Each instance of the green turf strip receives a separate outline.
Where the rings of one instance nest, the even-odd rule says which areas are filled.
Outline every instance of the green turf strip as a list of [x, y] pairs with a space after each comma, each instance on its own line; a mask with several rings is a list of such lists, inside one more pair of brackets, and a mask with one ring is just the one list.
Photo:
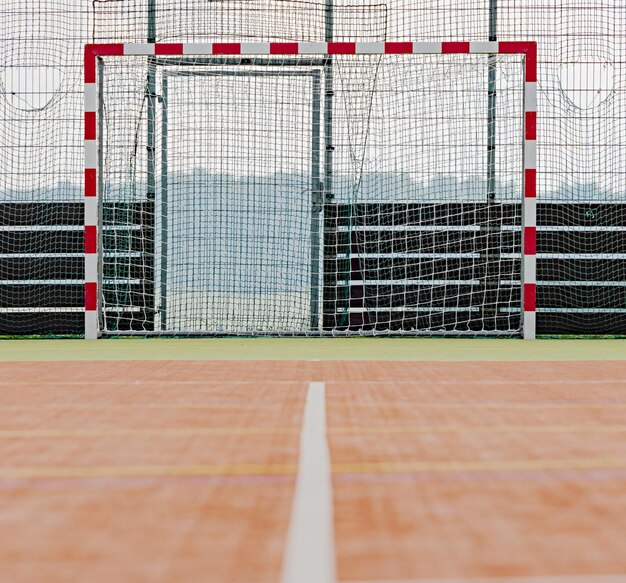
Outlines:
[[78, 340], [0, 340], [0, 361], [125, 360], [388, 360], [413, 361], [486, 361], [626, 360], [626, 339], [545, 339], [534, 341], [513, 339], [353, 338], [321, 339], [317, 338], [267, 338], [261, 339], [239, 338], [207, 339], [130, 339]]

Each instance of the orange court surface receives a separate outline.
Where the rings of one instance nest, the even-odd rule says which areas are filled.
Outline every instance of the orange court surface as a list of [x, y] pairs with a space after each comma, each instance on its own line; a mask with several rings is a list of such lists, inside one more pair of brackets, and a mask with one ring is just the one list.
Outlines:
[[0, 341], [0, 582], [125, 582], [442, 583], [602, 583], [626, 581], [626, 345], [623, 340], [582, 340], [284, 339], [209, 339], [205, 340]]

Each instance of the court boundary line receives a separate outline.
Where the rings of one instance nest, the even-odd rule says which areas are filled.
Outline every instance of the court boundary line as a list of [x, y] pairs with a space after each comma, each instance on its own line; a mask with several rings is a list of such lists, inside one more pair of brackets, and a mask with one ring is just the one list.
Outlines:
[[[512, 460], [423, 461], [419, 462], [341, 462], [326, 466], [307, 463], [307, 475], [311, 476], [310, 481], [317, 484], [326, 476], [326, 481], [320, 486], [325, 494], [330, 516], [324, 519], [332, 525], [332, 502], [331, 475], [353, 475], [372, 474], [379, 475], [400, 473], [435, 474], [514, 472], [544, 472], [626, 470], [626, 457], [618, 458], [525, 459]], [[0, 466], [0, 480], [17, 479], [114, 478], [139, 477], [200, 477], [204, 476], [281, 475], [301, 476], [302, 465], [280, 464], [211, 464], [206, 465], [173, 466], [169, 465], [123, 466]], [[316, 503], [320, 493], [306, 483], [305, 491], [313, 491], [311, 501], [297, 503], [307, 506], [312, 501]], [[327, 449], [326, 437], [315, 449]]]
[[[280, 427], [249, 426], [244, 427], [194, 428], [173, 427], [169, 428], [114, 428], [92, 429], [85, 428], [67, 429], [0, 429], [0, 440], [35, 439], [94, 438], [147, 437], [167, 438], [186, 437], [255, 436], [268, 436], [301, 434], [301, 428], [288, 426]], [[626, 424], [566, 425], [464, 425], [441, 425], [421, 426], [417, 425], [385, 426], [345, 426], [327, 427], [327, 435], [348, 436], [373, 435], [389, 435], [478, 434], [522, 433], [535, 434], [626, 433]]]
[[326, 411], [325, 382], [310, 382], [308, 389], [303, 419], [300, 442], [300, 457], [291, 517], [282, 569], [281, 583], [333, 583], [337, 581], [333, 524], [332, 475], [328, 442], [326, 430]]
[[[626, 384], [626, 379], [621, 377], [614, 379], [593, 379], [579, 380], [575, 379], [567, 380], [554, 379], [550, 381], [538, 379], [510, 379], [463, 380], [464, 385], [485, 385], [489, 386], [510, 385], [541, 385], [548, 384], [552, 385], [591, 384]], [[146, 384], [151, 385], [171, 384], [172, 380], [154, 379], [110, 380], [89, 379], [81, 380], [74, 380], [70, 379], [62, 381], [50, 379], [51, 384], [60, 384], [64, 386], [92, 386], [96, 385], [119, 386], [125, 389], [131, 387], [139, 387]], [[197, 379], [199, 380], [177, 380], [176, 383], [182, 386], [199, 386], [224, 385], [235, 385], [250, 386], [257, 385], [255, 381]], [[410, 380], [387, 380], [389, 384], [421, 387], [459, 385], [459, 380], [443, 380], [431, 379], [425, 380], [414, 379]], [[380, 380], [331, 380], [323, 381], [327, 384], [342, 385], [380, 385]], [[7, 388], [11, 389], [17, 386], [32, 386], [32, 380], [16, 380], [4, 381], [0, 376], [0, 388]], [[302, 384], [302, 379], [276, 379], [272, 381], [272, 385], [295, 384]], [[5, 363], [3, 364], [23, 364], [19, 361], [3, 362]], [[101, 362], [128, 362], [111, 360]], [[217, 361], [191, 361], [195, 362], [219, 362]], [[467, 361], [454, 361], [463, 364]], [[241, 362], [259, 362], [242, 360]], [[566, 364], [570, 361], [558, 361]], [[180, 360], [175, 362], [188, 362]], [[349, 362], [361, 362], [359, 361], [345, 361]], [[501, 362], [499, 361], [485, 361], [489, 362]], [[72, 361], [80, 363], [84, 361]], [[397, 362], [402, 364], [402, 360]]]
[[342, 582], [344, 583], [623, 583], [626, 579], [626, 574], [614, 575], [591, 575], [564, 575], [542, 576], [510, 576], [512, 577], [503, 576], [476, 578], [472, 577], [468, 578], [429, 578], [407, 579], [385, 579], [363, 580], [352, 580]]

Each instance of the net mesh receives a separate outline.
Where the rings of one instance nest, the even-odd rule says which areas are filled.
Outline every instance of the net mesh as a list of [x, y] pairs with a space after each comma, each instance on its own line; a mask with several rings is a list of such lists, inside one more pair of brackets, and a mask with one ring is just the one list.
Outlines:
[[[394, 0], [388, 2], [335, 0], [332, 18], [326, 10], [326, 2], [301, 2], [293, 0], [160, 0], [156, 2], [155, 41], [270, 40], [324, 41], [330, 31], [335, 40], [486, 40], [495, 32], [499, 40], [537, 40], [539, 48], [538, 332], [626, 333], [626, 176], [626, 126], [623, 121], [626, 109], [625, 54], [626, 7], [620, 0], [601, 0], [584, 3], [574, 0]], [[144, 42], [150, 37], [148, 0], [4, 0], [0, 7], [0, 233], [0, 334], [80, 332], [83, 324], [82, 219], [81, 197], [82, 151], [81, 46], [86, 42]], [[496, 18], [489, 8], [497, 4]]]
[[0, 334], [14, 334], [34, 332], [78, 332], [83, 321], [80, 286], [83, 276], [81, 211], [67, 203], [80, 201], [83, 157], [80, 141], [82, 130], [82, 78], [81, 47], [87, 35], [84, 25], [87, 9], [70, 0], [56, 0], [43, 3], [6, 0], [0, 4]]
[[[517, 333], [520, 327], [520, 220], [522, 181], [524, 63], [520, 56], [442, 55], [391, 55], [257, 59], [108, 59], [103, 72], [103, 205], [115, 217], [105, 223], [103, 299], [103, 324], [106, 332], [257, 334], [415, 333]], [[494, 169], [495, 192], [489, 194], [488, 133], [488, 73], [495, 65], [500, 73], [496, 142], [499, 153]], [[156, 95], [145, 94], [146, 71], [153, 70]], [[332, 96], [332, 125], [325, 100]], [[155, 107], [154, 126], [149, 118], [150, 100]]]

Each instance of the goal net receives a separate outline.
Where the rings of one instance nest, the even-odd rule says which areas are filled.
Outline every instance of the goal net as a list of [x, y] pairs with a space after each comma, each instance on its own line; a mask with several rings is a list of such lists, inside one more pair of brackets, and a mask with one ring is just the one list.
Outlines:
[[528, 185], [529, 87], [524, 53], [475, 51], [461, 43], [394, 44], [398, 51], [376, 42], [360, 52], [351, 43], [337, 43], [333, 49], [298, 44], [260, 44], [166, 45], [156, 49], [137, 45], [100, 50], [116, 54], [99, 59], [86, 88], [87, 188], [87, 335], [106, 334], [250, 335], [522, 334], [525, 303], [527, 332], [533, 335], [533, 213], [523, 213]]

